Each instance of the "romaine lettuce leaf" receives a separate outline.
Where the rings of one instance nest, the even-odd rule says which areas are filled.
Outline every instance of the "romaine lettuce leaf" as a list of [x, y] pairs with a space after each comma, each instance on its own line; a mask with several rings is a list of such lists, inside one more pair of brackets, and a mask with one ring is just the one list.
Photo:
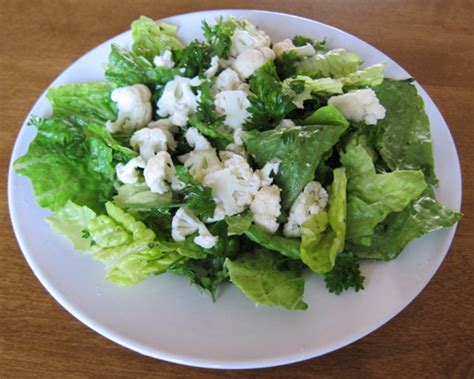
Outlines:
[[304, 284], [304, 280], [301, 275], [301, 266], [298, 261], [290, 261], [286, 258], [267, 250], [258, 250], [251, 252], [246, 252], [242, 254], [235, 260], [226, 259], [224, 264], [229, 273], [230, 281], [246, 295], [258, 304], [264, 304], [270, 306], [280, 306], [290, 310], [306, 310], [308, 305], [303, 302]]
[[434, 166], [429, 119], [424, 110], [423, 100], [418, 94], [415, 86], [407, 81], [398, 81], [385, 79], [382, 84], [374, 89], [381, 103], [386, 109], [385, 119], [379, 120], [377, 127], [383, 130], [379, 135], [377, 146], [381, 156], [385, 162], [392, 170], [409, 169], [413, 170], [422, 169], [428, 183], [433, 184], [437, 183]]
[[113, 161], [113, 152], [102, 140], [94, 136], [87, 136], [84, 129], [74, 124], [54, 118], [47, 119], [33, 118], [29, 123], [37, 127], [37, 135], [30, 145], [27, 153], [15, 161], [14, 168], [18, 174], [29, 177], [32, 184], [38, 205], [56, 211], [63, 207], [70, 200], [79, 205], [85, 205], [97, 212], [103, 210], [104, 203], [110, 198], [114, 192], [115, 171]]
[[344, 245], [346, 230], [346, 221], [347, 201], [346, 194], [347, 180], [344, 168], [338, 168], [333, 171], [334, 179], [329, 191], [328, 204], [328, 210], [321, 211], [317, 214], [311, 216], [302, 224], [301, 256], [301, 260], [316, 273], [323, 275], [332, 270], [335, 264], [336, 258], [344, 249]]
[[139, 19], [134, 21], [131, 25], [133, 46], [132, 44], [132, 51], [136, 54], [144, 57], [152, 63], [154, 57], [166, 50], [182, 49], [184, 47], [181, 41], [177, 37], [177, 26], [163, 22], [157, 22], [145, 16], [141, 16]]
[[313, 95], [319, 94], [320, 95], [330, 95], [342, 93], [342, 84], [340, 80], [329, 78], [325, 78], [313, 79], [308, 76], [303, 76], [299, 75], [294, 78], [286, 79], [283, 84], [283, 92], [292, 98], [292, 102], [299, 108], [304, 108], [304, 101], [311, 99]]
[[336, 50], [331, 50], [323, 54], [317, 54], [298, 63], [297, 66], [297, 74], [308, 76], [315, 78], [328, 77], [339, 78], [355, 72], [362, 63], [362, 61], [357, 54], [348, 51], [344, 49], [334, 49]]
[[462, 214], [445, 207], [436, 200], [431, 190], [427, 189], [421, 196], [400, 212], [390, 214], [382, 224], [378, 225], [374, 233], [372, 246], [368, 247], [359, 245], [349, 247], [358, 257], [389, 261], [397, 257], [409, 242], [438, 229], [451, 227], [461, 219]]
[[300, 258], [300, 239], [292, 238], [287, 238], [277, 234], [271, 235], [259, 226], [257, 225], [252, 225], [245, 231], [245, 235], [252, 241], [270, 250], [278, 252], [282, 255], [292, 259], [299, 260]]
[[371, 246], [375, 226], [382, 222], [390, 213], [401, 211], [412, 201], [419, 197], [426, 187], [426, 183], [422, 171], [408, 170], [403, 170], [382, 174], [376, 174], [373, 162], [366, 150], [361, 146], [350, 146], [347, 152], [341, 156], [341, 162], [345, 166], [348, 179], [347, 238], [349, 243]]
[[385, 63], [380, 63], [357, 71], [350, 74], [344, 77], [341, 77], [340, 80], [344, 86], [344, 89], [347, 90], [363, 87], [373, 87], [377, 86], [383, 82], [384, 78], [384, 73]]
[[228, 226], [228, 236], [237, 235], [241, 235], [245, 233], [250, 227], [253, 221], [253, 217], [252, 211], [248, 210], [242, 213], [232, 216], [225, 216], [225, 221]]
[[255, 158], [256, 162], [260, 168], [273, 158], [278, 158], [281, 162], [278, 173], [275, 177], [275, 182], [282, 190], [282, 205], [284, 209], [288, 209], [307, 183], [313, 179], [316, 168], [325, 155], [338, 141], [349, 125], [337, 108], [333, 107], [323, 107], [318, 110], [319, 114], [323, 114], [326, 123], [318, 125], [310, 125], [283, 130], [271, 130], [263, 132], [253, 131], [243, 133], [243, 139], [248, 153]]
[[60, 118], [66, 118], [73, 117], [102, 124], [109, 120], [114, 121], [117, 116], [117, 111], [115, 103], [111, 99], [111, 94], [113, 87], [108, 83], [103, 81], [68, 84], [50, 88], [46, 95], [52, 106], [54, 116]]

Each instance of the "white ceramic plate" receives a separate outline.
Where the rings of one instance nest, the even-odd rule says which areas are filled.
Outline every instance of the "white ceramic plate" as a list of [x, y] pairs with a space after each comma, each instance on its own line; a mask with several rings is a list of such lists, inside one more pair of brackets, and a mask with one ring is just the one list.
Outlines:
[[[307, 279], [305, 297], [310, 309], [302, 313], [256, 306], [232, 286], [225, 287], [215, 304], [206, 294], [201, 294], [184, 279], [170, 274], [153, 277], [134, 287], [128, 288], [117, 287], [104, 279], [103, 265], [87, 256], [74, 251], [66, 239], [52, 232], [44, 220], [50, 213], [36, 206], [29, 181], [9, 170], [9, 202], [12, 221], [16, 235], [24, 255], [36, 276], [56, 300], [80, 321], [109, 339], [145, 355], [187, 365], [218, 368], [251, 368], [281, 365], [322, 355], [359, 339], [387, 322], [411, 302], [431, 279], [447, 253], [456, 228], [435, 232], [410, 244], [397, 260], [387, 263], [363, 263], [362, 269], [366, 278], [366, 290], [358, 293], [350, 291], [340, 296], [329, 294], [320, 279], [313, 275]], [[180, 36], [187, 42], [200, 35], [201, 20], [230, 15], [247, 18], [267, 32], [274, 41], [300, 34], [320, 39], [326, 37], [330, 47], [342, 47], [356, 52], [370, 65], [384, 60], [388, 62], [386, 76], [398, 79], [411, 77], [400, 66], [375, 48], [353, 36], [327, 25], [299, 17], [262, 11], [227, 10], [183, 14], [166, 20], [180, 26]], [[448, 128], [439, 111], [423, 89], [417, 85], [431, 122], [437, 174], [441, 183], [437, 192], [440, 202], [455, 209], [460, 209], [461, 193], [461, 178], [457, 153]], [[69, 67], [50, 85], [103, 79], [102, 63], [107, 61], [110, 45], [114, 42], [130, 48], [130, 32], [125, 32], [95, 48]], [[35, 133], [34, 128], [23, 125], [14, 148], [12, 161], [24, 154]], [[30, 113], [45, 116], [51, 110], [43, 93]]]

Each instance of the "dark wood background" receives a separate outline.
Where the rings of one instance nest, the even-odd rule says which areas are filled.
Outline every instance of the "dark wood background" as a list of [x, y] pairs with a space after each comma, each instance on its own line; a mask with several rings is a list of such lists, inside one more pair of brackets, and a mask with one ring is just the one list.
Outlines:
[[[278, 378], [305, 377], [449, 377], [474, 378], [474, 280], [473, 221], [474, 111], [474, 1], [373, 1], [369, 0], [287, 1], [133, 1], [104, 0], [34, 1], [0, 0], [0, 144], [2, 205], [0, 211], [0, 378], [139, 377], [201, 378], [226, 376], [231, 377], [274, 377]], [[145, 357], [112, 343], [86, 327], [59, 306], [38, 282], [22, 256], [12, 231], [8, 213], [6, 194], [7, 169], [13, 144], [23, 120], [38, 97], [51, 81], [76, 59], [101, 42], [127, 29], [132, 20], [143, 14], [156, 18], [197, 10], [215, 8], [256, 8], [297, 14], [339, 27], [369, 42], [397, 61], [423, 85], [440, 109], [448, 123], [457, 145], [463, 172], [463, 218], [448, 256], [435, 277], [417, 299], [388, 324], [354, 344], [325, 356], [292, 365], [260, 370], [238, 371], [220, 371], [185, 367]]]

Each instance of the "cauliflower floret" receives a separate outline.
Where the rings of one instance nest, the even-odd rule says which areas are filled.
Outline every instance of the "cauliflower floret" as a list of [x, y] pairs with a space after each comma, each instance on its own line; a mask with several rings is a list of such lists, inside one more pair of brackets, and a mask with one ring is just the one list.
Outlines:
[[137, 182], [138, 178], [138, 168], [145, 168], [145, 161], [139, 156], [129, 160], [126, 164], [118, 163], [115, 168], [116, 169], [116, 173], [118, 180], [125, 184], [133, 184]]
[[374, 125], [378, 122], [376, 121], [385, 118], [386, 110], [380, 103], [375, 93], [372, 89], [361, 89], [359, 90], [351, 91], [345, 94], [331, 97], [328, 101], [328, 105], [332, 105], [338, 108], [344, 115], [348, 119], [352, 121], [359, 122], [363, 121], [368, 125]]
[[170, 50], [166, 50], [162, 53], [154, 57], [153, 62], [156, 67], [163, 67], [173, 68], [175, 64], [173, 60], [172, 53]]
[[145, 182], [150, 189], [151, 192], [162, 194], [170, 190], [170, 184], [174, 183], [177, 181], [175, 173], [175, 168], [170, 155], [165, 151], [159, 151], [156, 155], [149, 159], [145, 166], [144, 173]]
[[263, 31], [258, 29], [257, 27], [246, 20], [242, 20], [244, 28], [240, 27], [236, 28], [231, 38], [232, 45], [230, 51], [231, 56], [235, 57], [247, 50], [253, 48], [269, 47], [271, 43], [270, 37]]
[[272, 173], [275, 175], [278, 173], [279, 167], [281, 163], [281, 160], [277, 158], [272, 158], [271, 160], [267, 162], [261, 170], [257, 170], [258, 175], [259, 174], [261, 181], [261, 185], [264, 186], [268, 186], [272, 184], [273, 180]]
[[106, 128], [109, 132], [114, 133], [121, 129], [126, 131], [130, 131], [134, 129], [145, 125], [149, 123], [152, 117], [151, 94], [150, 90], [144, 84], [136, 84], [126, 87], [118, 88], [112, 91], [111, 98], [117, 105], [118, 113], [116, 121], [107, 121]]
[[195, 233], [198, 232], [198, 236], [193, 239], [194, 243], [206, 249], [212, 248], [218, 242], [218, 237], [211, 234], [203, 223], [188, 209], [184, 207], [180, 207], [172, 218], [172, 238], [176, 241], [184, 241], [186, 237]]
[[226, 90], [217, 94], [215, 101], [216, 111], [226, 116], [224, 123], [234, 129], [240, 129], [246, 120], [250, 115], [247, 109], [250, 105], [250, 103], [247, 98], [247, 94], [243, 91], [237, 90]]
[[219, 57], [217, 56], [213, 56], [211, 59], [210, 67], [204, 72], [205, 76], [209, 78], [211, 78], [215, 76], [219, 68]]
[[216, 81], [213, 89], [215, 94], [216, 94], [222, 91], [239, 90], [249, 93], [249, 85], [241, 81], [239, 76], [237, 72], [231, 68], [227, 68], [216, 77]]
[[275, 58], [275, 53], [269, 47], [263, 47], [259, 49], [252, 48], [246, 50], [238, 56], [232, 66], [232, 67], [239, 75], [242, 79], [246, 79], [252, 75], [255, 71], [257, 69], [268, 61]]
[[191, 113], [195, 112], [198, 104], [198, 96], [193, 92], [192, 88], [201, 85], [201, 80], [197, 77], [191, 79], [179, 76], [176, 76], [173, 80], [169, 81], [165, 86], [163, 93], [157, 103], [157, 114], [161, 117], [170, 116], [170, 120], [174, 125], [183, 126], [187, 123], [188, 118]]
[[185, 134], [185, 137], [189, 145], [195, 149], [187, 154], [178, 157], [179, 161], [188, 169], [193, 177], [199, 181], [202, 181], [205, 176], [210, 172], [221, 168], [222, 164], [217, 156], [215, 149], [211, 146], [207, 139], [198, 132], [196, 128], [190, 127]]
[[[222, 204], [225, 215], [234, 215], [243, 212], [251, 203], [260, 186], [260, 179], [258, 174], [254, 172], [243, 157], [237, 154], [227, 152], [220, 155], [224, 162], [224, 168], [211, 172], [204, 177], [203, 184], [212, 188], [214, 198], [217, 204]], [[214, 218], [217, 217], [215, 212]]]
[[174, 150], [176, 147], [176, 143], [173, 136], [169, 130], [158, 127], [147, 128], [143, 128], [135, 132], [130, 139], [130, 145], [134, 148], [139, 148], [140, 155], [146, 162], [159, 151], [167, 151], [167, 149]]
[[277, 57], [281, 56], [284, 52], [294, 51], [298, 57], [303, 57], [312, 56], [316, 54], [316, 52], [314, 48], [311, 44], [307, 43], [306, 45], [302, 46], [296, 47], [290, 39], [286, 39], [274, 44], [272, 48], [276, 56]]
[[270, 186], [263, 186], [255, 195], [250, 207], [254, 217], [254, 222], [270, 234], [274, 234], [277, 230], [279, 226], [277, 219], [281, 212], [281, 207], [280, 203], [281, 199], [280, 194], [280, 188], [275, 185]]
[[284, 226], [283, 231], [284, 236], [289, 237], [301, 237], [301, 225], [312, 215], [317, 214], [326, 207], [328, 199], [328, 194], [319, 182], [311, 181], [306, 185], [304, 189], [296, 199], [290, 210], [288, 221]]
[[199, 132], [195, 127], [192, 127], [187, 130], [185, 134], [185, 138], [187, 142], [190, 146], [196, 150], [207, 150], [211, 148], [211, 146], [207, 139], [201, 134]]
[[295, 123], [290, 119], [284, 119], [277, 125], [276, 129], [279, 130], [286, 129], [290, 129], [296, 127]]

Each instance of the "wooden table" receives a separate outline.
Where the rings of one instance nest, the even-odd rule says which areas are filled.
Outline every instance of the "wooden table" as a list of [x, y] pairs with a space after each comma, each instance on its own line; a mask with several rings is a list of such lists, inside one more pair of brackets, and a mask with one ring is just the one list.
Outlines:
[[224, 6], [222, 1], [144, 1], [122, 2], [107, 0], [33, 1], [1, 0], [0, 5], [0, 19], [3, 30], [0, 35], [1, 156], [2, 192], [6, 193], [7, 166], [14, 141], [24, 118], [40, 94], [57, 75], [76, 59], [101, 42], [127, 29], [132, 20], [143, 14], [156, 18], [202, 9], [219, 8], [258, 8], [291, 13], [312, 18], [348, 31], [379, 48], [408, 70], [427, 90], [446, 118], [457, 145], [463, 171], [464, 191], [463, 208], [464, 216], [449, 254], [437, 274], [418, 298], [394, 319], [374, 333], [347, 347], [322, 357], [287, 366], [263, 370], [243, 371], [218, 371], [184, 367], [148, 358], [108, 341], [79, 322], [62, 308], [42, 287], [29, 268], [20, 251], [10, 225], [6, 197], [2, 197], [0, 237], [1, 250], [0, 267], [0, 378], [42, 377], [186, 377], [294, 377], [474, 377], [474, 275], [474, 250], [472, 234], [474, 230], [473, 140], [474, 58], [474, 3], [470, 1], [371, 1], [367, 0], [323, 1], [229, 1]]

